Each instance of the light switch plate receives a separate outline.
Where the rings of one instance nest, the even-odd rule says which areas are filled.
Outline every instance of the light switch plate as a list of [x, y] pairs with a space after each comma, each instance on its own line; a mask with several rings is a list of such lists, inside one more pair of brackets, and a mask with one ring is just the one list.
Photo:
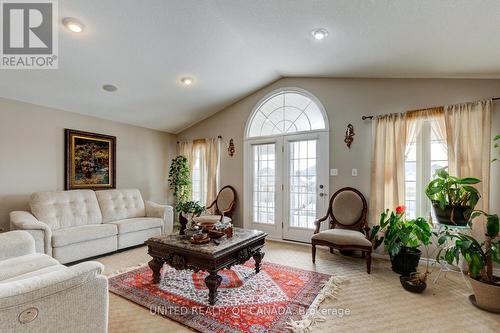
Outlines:
[[338, 169], [330, 169], [330, 176], [338, 176]]
[[354, 176], [354, 177], [358, 175], [358, 170], [356, 169], [352, 169], [352, 176]]

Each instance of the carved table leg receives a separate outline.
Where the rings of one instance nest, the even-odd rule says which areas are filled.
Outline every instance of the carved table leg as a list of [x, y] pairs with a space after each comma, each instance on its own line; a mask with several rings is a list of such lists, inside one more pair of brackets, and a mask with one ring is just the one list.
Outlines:
[[153, 273], [153, 283], [159, 283], [160, 281], [160, 271], [163, 266], [164, 262], [161, 258], [153, 257], [153, 259], [152, 260], [148, 262], [148, 264]]
[[259, 250], [255, 253], [254, 252], [253, 258], [255, 262], [255, 272], [258, 273], [260, 272], [261, 264], [261, 262], [264, 257], [265, 253]]
[[217, 274], [217, 270], [211, 270], [210, 272], [209, 270], [209, 274], [205, 279], [205, 283], [209, 290], [209, 304], [214, 306], [215, 302], [217, 293], [217, 289], [221, 283], [222, 281], [222, 277]]

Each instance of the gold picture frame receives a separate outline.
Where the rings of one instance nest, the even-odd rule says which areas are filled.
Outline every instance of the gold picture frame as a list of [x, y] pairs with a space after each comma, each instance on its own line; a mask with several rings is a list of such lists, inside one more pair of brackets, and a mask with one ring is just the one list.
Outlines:
[[91, 189], [95, 190], [102, 189], [112, 189], [116, 188], [116, 137], [112, 136], [69, 129], [65, 129], [65, 190], [80, 189]]

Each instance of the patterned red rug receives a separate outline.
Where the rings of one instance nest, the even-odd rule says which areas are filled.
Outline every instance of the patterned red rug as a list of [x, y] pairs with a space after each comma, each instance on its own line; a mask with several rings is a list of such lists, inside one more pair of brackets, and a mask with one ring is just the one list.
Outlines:
[[263, 262], [261, 272], [257, 275], [254, 270], [254, 263], [252, 260], [243, 265], [235, 266], [230, 270], [223, 270], [218, 273], [224, 278], [218, 290], [216, 306], [208, 305], [208, 290], [204, 282], [205, 272], [177, 271], [167, 265], [163, 266], [160, 284], [152, 284], [152, 272], [147, 266], [135, 269], [109, 278], [109, 287], [110, 291], [149, 309], [151, 314], [162, 315], [185, 325], [199, 332], [225, 332], [229, 333], [252, 332], [288, 332], [291, 324], [296, 330], [301, 327], [305, 329], [313, 323], [311, 317], [323, 299], [332, 295], [337, 287], [336, 282], [331, 276], [281, 265]]

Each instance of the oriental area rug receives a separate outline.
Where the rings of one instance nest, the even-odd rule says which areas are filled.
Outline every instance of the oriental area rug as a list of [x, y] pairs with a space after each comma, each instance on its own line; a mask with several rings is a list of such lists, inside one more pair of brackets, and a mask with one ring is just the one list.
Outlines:
[[254, 262], [251, 260], [245, 264], [234, 266], [229, 270], [222, 270], [217, 273], [222, 277], [222, 282], [218, 290], [216, 304], [212, 306], [208, 304], [208, 292], [204, 279], [207, 273], [173, 269], [167, 265], [163, 265], [160, 283], [156, 284], [152, 283], [152, 272], [147, 265], [114, 275], [109, 278], [109, 290], [114, 293], [148, 309], [152, 315], [161, 315], [176, 321], [194, 330], [205, 333], [221, 332], [234, 333], [250, 332], [254, 333], [265, 332], [304, 332], [309, 330], [316, 320], [318, 306], [325, 298], [334, 297], [339, 287], [340, 280], [328, 275], [271, 263], [263, 262], [261, 272], [256, 274], [254, 268]]

